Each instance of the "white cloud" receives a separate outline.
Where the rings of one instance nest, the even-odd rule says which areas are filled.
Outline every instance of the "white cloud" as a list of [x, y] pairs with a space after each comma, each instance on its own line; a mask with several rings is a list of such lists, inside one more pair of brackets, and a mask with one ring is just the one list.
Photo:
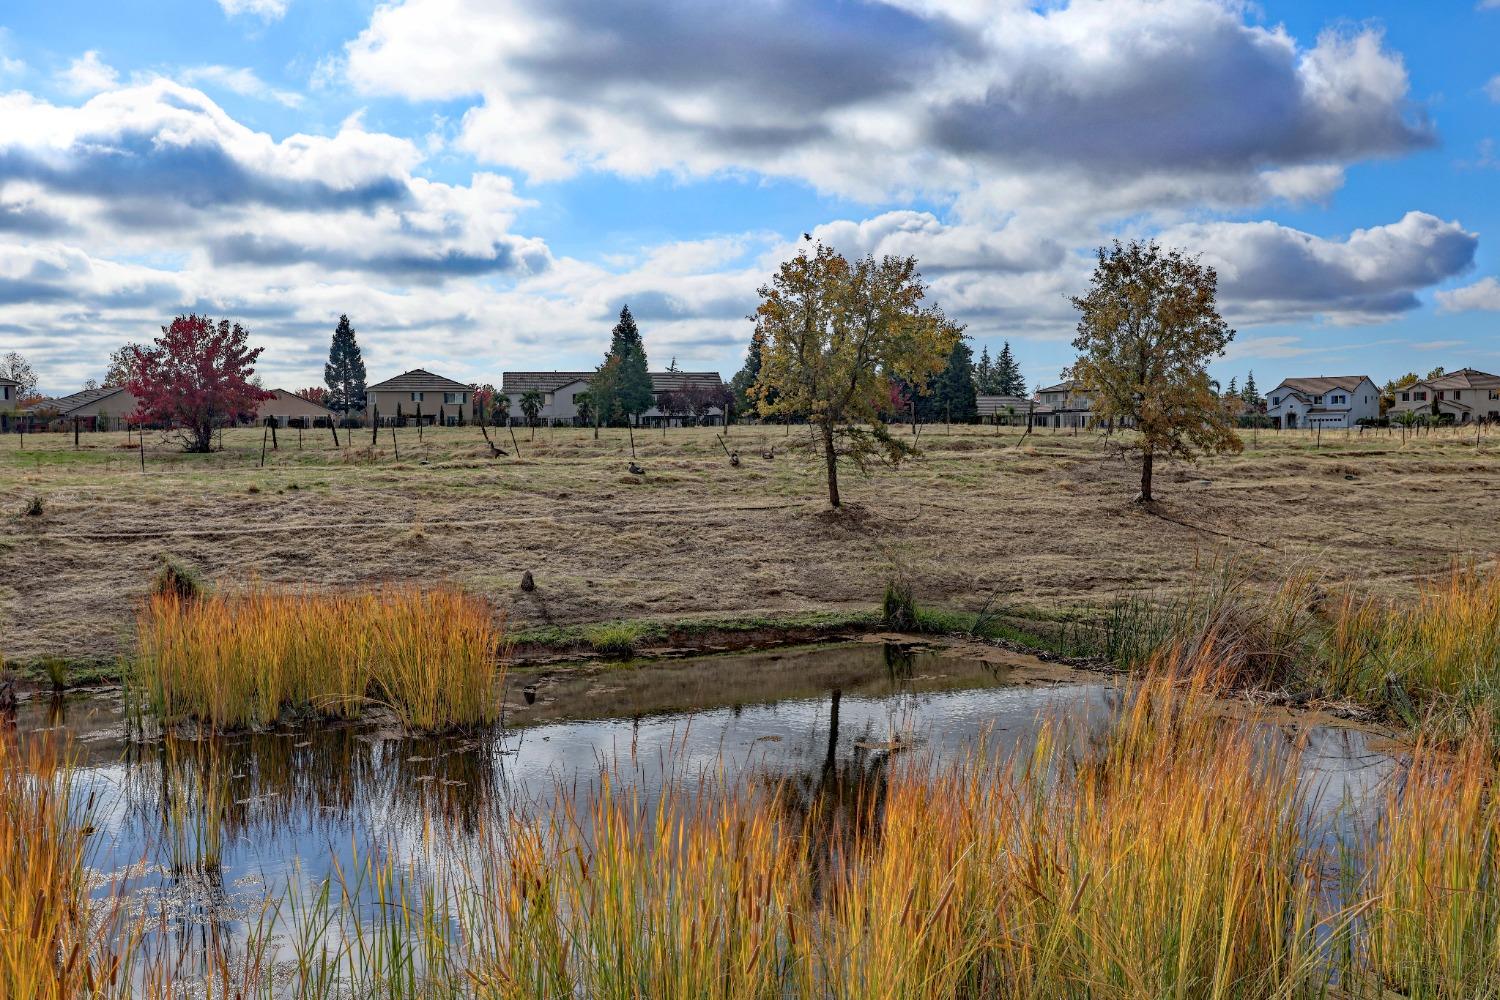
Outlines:
[[11, 54], [14, 50], [8, 29], [0, 25], [0, 78], [18, 76], [24, 73], [27, 68], [26, 64], [22, 59]]
[[1500, 311], [1500, 279], [1490, 276], [1469, 285], [1454, 289], [1436, 292], [1436, 298], [1443, 312], [1490, 311]]
[[1496, 103], [1500, 103], [1500, 73], [1489, 80], [1484, 89], [1487, 96]]
[[284, 16], [291, 0], [218, 0], [219, 5], [227, 16], [250, 15], [256, 16], [265, 21], [278, 20]]
[[73, 60], [67, 69], [59, 74], [59, 84], [70, 93], [82, 95], [108, 90], [118, 82], [118, 72], [102, 61], [97, 50], [88, 50], [80, 57]]
[[287, 107], [294, 108], [301, 106], [304, 101], [303, 95], [290, 91], [276, 89], [262, 80], [249, 68], [218, 65], [206, 65], [184, 68], [177, 75], [183, 82], [218, 86], [240, 95], [262, 100], [274, 101]]

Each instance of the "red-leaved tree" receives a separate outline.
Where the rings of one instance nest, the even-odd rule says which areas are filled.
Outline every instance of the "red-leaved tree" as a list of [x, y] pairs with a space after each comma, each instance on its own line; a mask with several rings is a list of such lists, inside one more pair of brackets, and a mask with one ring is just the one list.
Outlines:
[[254, 364], [264, 348], [248, 348], [248, 329], [224, 319], [215, 324], [211, 319], [194, 315], [177, 316], [150, 348], [135, 348], [136, 363], [127, 386], [140, 403], [134, 418], [178, 430], [185, 449], [190, 452], [210, 452], [214, 427], [255, 411], [258, 403], [274, 396], [253, 383]]
[[329, 391], [326, 387], [320, 386], [313, 386], [298, 390], [296, 394], [312, 402], [322, 405], [327, 405], [327, 399]]

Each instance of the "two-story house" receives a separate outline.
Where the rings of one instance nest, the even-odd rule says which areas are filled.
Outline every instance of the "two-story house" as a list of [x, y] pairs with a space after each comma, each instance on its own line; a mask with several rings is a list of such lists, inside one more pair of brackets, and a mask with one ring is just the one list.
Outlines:
[[472, 419], [472, 394], [469, 386], [422, 369], [414, 369], [366, 388], [366, 413], [377, 413], [382, 424], [392, 423], [399, 417], [404, 420], [414, 420], [419, 416], [424, 424], [443, 424]]
[[1381, 391], [1367, 375], [1287, 378], [1266, 395], [1266, 414], [1282, 428], [1340, 428], [1356, 426], [1363, 419], [1375, 420], [1380, 416], [1379, 401]]
[[1087, 428], [1092, 424], [1092, 395], [1074, 380], [1069, 380], [1039, 389], [1034, 398], [1039, 405], [1035, 408], [1034, 421], [1036, 425], [1063, 428]]
[[1500, 421], [1500, 376], [1465, 368], [1436, 378], [1422, 380], [1398, 390], [1388, 414], [1393, 419], [1406, 412], [1445, 416], [1457, 423], [1466, 423], [1477, 420]]

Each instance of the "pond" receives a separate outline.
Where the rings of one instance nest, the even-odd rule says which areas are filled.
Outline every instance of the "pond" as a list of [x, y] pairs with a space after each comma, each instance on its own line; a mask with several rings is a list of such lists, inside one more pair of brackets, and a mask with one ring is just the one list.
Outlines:
[[[98, 887], [124, 884], [135, 906], [168, 916], [183, 931], [200, 922], [224, 924], [255, 913], [269, 891], [309, 891], [328, 877], [357, 868], [357, 844], [379, 844], [412, 871], [476, 849], [498, 818], [588, 796], [602, 775], [649, 799], [669, 783], [770, 781], [813, 802], [831, 786], [852, 787], [877, 779], [898, 755], [937, 759], [979, 751], [1000, 754], [1029, 746], [1047, 720], [1067, 719], [1083, 734], [1107, 721], [1121, 694], [1110, 679], [979, 646], [946, 648], [878, 641], [857, 642], [640, 663], [511, 671], [502, 726], [461, 736], [414, 737], [376, 723], [308, 725], [198, 739], [134, 735], [118, 692], [83, 693], [59, 702], [31, 701], [17, 715], [22, 732], [67, 734], [77, 756], [74, 790], [91, 801]], [[1302, 745], [1303, 779], [1321, 836], [1341, 837], [1368, 814], [1397, 761], [1366, 733], [1285, 716], [1263, 725], [1267, 747]], [[218, 824], [204, 821], [205, 807], [223, 816]]]

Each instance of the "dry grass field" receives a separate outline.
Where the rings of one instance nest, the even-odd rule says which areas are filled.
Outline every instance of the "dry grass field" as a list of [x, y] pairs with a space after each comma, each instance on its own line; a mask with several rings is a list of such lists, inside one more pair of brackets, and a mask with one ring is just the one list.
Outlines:
[[[940, 425], [923, 429], [921, 457], [897, 470], [844, 474], [845, 513], [827, 511], [820, 462], [805, 427], [732, 427], [728, 441], [743, 457], [733, 469], [711, 429], [641, 432], [634, 439], [644, 476], [629, 475], [630, 444], [624, 429], [519, 431], [519, 456], [505, 431], [490, 434], [512, 454], [494, 459], [476, 427], [400, 431], [398, 461], [387, 429], [373, 449], [366, 430], [336, 450], [327, 431], [284, 431], [261, 468], [261, 429], [228, 431], [218, 454], [189, 456], [149, 437], [145, 472], [123, 434], [42, 435], [0, 437], [0, 649], [8, 659], [107, 657], [131, 646], [135, 612], [164, 553], [185, 560], [216, 585], [249, 581], [317, 589], [384, 583], [452, 581], [487, 596], [519, 626], [871, 608], [891, 575], [906, 574], [922, 602], [972, 610], [994, 593], [1006, 607], [1047, 616], [1107, 602], [1124, 591], [1167, 591], [1184, 586], [1203, 562], [1227, 550], [1251, 554], [1267, 584], [1303, 566], [1377, 592], [1401, 592], [1460, 557], [1490, 558], [1500, 542], [1500, 434], [1445, 430], [1403, 441], [1399, 431], [1247, 434], [1244, 454], [1164, 468], [1154, 511], [1132, 505], [1138, 466], [1118, 452], [1119, 437]], [[517, 587], [524, 570], [535, 573], [535, 593]]]

